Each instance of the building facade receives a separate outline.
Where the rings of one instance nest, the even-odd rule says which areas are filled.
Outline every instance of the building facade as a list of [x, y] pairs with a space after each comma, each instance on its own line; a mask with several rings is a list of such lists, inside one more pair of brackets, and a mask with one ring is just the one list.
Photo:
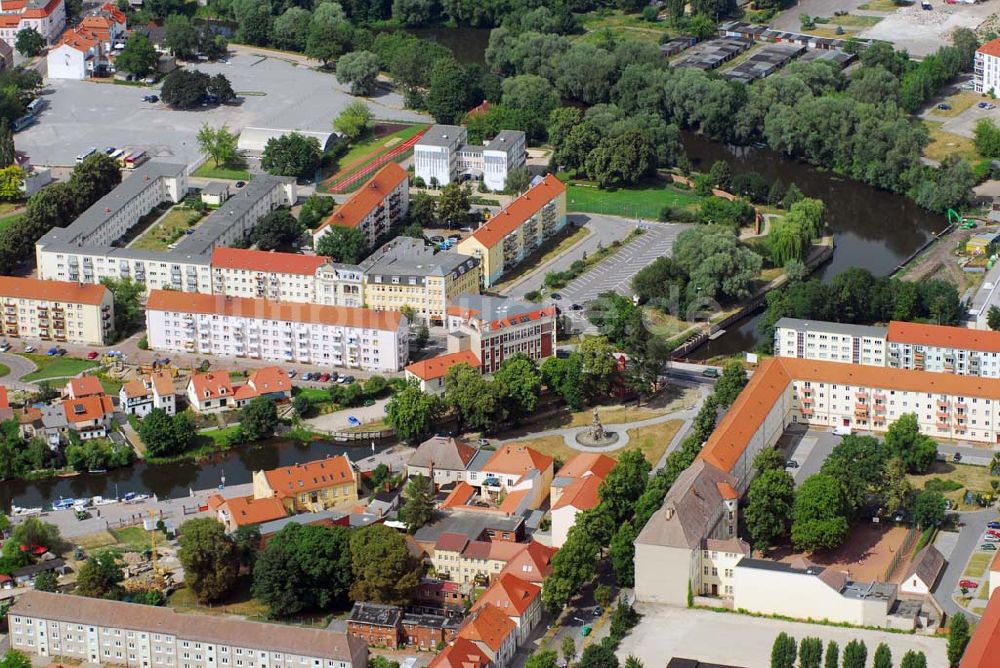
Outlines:
[[392, 227], [401, 224], [407, 215], [409, 204], [409, 181], [407, 173], [397, 163], [390, 161], [327, 218], [313, 233], [314, 245], [318, 246], [321, 239], [335, 227], [359, 229], [363, 234], [370, 249], [379, 239], [386, 235]]
[[171, 291], [154, 290], [148, 299], [146, 313], [149, 344], [152, 350], [206, 354], [309, 364], [320, 364], [382, 372], [397, 372], [405, 366], [408, 355], [408, 320], [399, 312], [381, 312], [359, 308], [277, 303], [262, 299], [185, 294]]
[[544, 241], [561, 231], [566, 223], [566, 188], [554, 175], [548, 175], [486, 222], [456, 246], [456, 251], [479, 259], [482, 265], [483, 287], [490, 287], [497, 283], [503, 274], [518, 264], [541, 246]]
[[774, 355], [782, 357], [790, 357], [879, 366], [886, 366], [886, 328], [825, 322], [810, 321], [791, 318], [782, 318], [774, 325]]
[[482, 181], [487, 188], [494, 191], [499, 191], [505, 188], [508, 174], [511, 169], [524, 166], [526, 159], [526, 136], [524, 132], [512, 130], [504, 130], [486, 144], [479, 146], [467, 144], [467, 129], [461, 126], [435, 125], [430, 128], [414, 146], [414, 161], [415, 177], [421, 178], [426, 185], [442, 187], [450, 183], [470, 178]]
[[327, 262], [324, 257], [220, 247], [214, 249], [211, 256], [212, 292], [217, 295], [306, 303], [315, 302], [316, 272]]
[[464, 295], [448, 306], [447, 329], [452, 334], [457, 335], [456, 340], [461, 350], [470, 350], [480, 359], [481, 373], [488, 374], [496, 372], [507, 357], [520, 353], [537, 362], [555, 354], [556, 344], [556, 309], [551, 306], [540, 306], [507, 298], [475, 295]]
[[158, 666], [184, 668], [215, 668], [222, 666], [249, 668], [367, 668], [368, 651], [363, 641], [348, 634], [329, 630], [259, 623], [228, 617], [180, 614], [168, 608], [34, 591], [21, 595], [8, 614], [11, 647], [30, 656], [61, 657], [81, 662], [153, 668]]
[[421, 179], [429, 187], [442, 187], [448, 184], [460, 174], [459, 165], [459, 154], [467, 139], [467, 131], [463, 126], [433, 125], [414, 146], [413, 160], [415, 177]]
[[6, 337], [37, 339], [54, 342], [93, 345], [104, 345], [112, 339], [114, 327], [113, 294], [104, 286], [13, 277], [0, 277], [0, 303], [3, 307], [3, 333]]
[[988, 95], [991, 91], [995, 94], [1000, 93], [1000, 39], [994, 39], [979, 47], [976, 51], [974, 62], [974, 87], [976, 92]]
[[155, 408], [159, 408], [169, 415], [174, 415], [176, 411], [176, 396], [172, 377], [166, 371], [156, 371], [147, 376], [142, 376], [123, 385], [119, 393], [119, 408], [128, 415], [134, 415], [140, 418], [145, 417]]
[[44, 39], [46, 44], [51, 44], [58, 39], [66, 25], [67, 18], [64, 0], [6, 0], [0, 3], [0, 38], [12, 48], [16, 46], [17, 34], [23, 29], [34, 28]]
[[253, 472], [253, 495], [255, 499], [277, 498], [282, 500], [290, 513], [319, 512], [335, 506], [343, 506], [357, 503], [359, 482], [357, 473], [346, 454], [315, 461], [271, 470]]

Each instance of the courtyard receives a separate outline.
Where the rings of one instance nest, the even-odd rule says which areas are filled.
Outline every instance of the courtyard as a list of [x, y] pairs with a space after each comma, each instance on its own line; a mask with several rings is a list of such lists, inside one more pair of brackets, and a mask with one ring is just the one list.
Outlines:
[[[45, 98], [48, 104], [39, 121], [17, 135], [17, 147], [30, 156], [34, 164], [49, 166], [72, 166], [76, 156], [91, 148], [113, 147], [145, 150], [151, 157], [191, 164], [201, 157], [195, 135], [204, 123], [214, 127], [226, 124], [235, 132], [247, 126], [332, 132], [332, 121], [354, 98], [337, 82], [336, 77], [293, 62], [254, 53], [253, 49], [240, 48], [227, 63], [201, 63], [195, 68], [209, 75], [221, 73], [228, 77], [240, 100], [238, 104], [199, 108], [184, 111], [171, 109], [161, 102], [151, 104], [142, 101], [143, 96], [159, 90], [152, 88], [68, 80], [47, 80]], [[366, 100], [376, 119], [417, 122], [428, 120], [423, 114], [403, 109], [402, 96], [383, 92]]]

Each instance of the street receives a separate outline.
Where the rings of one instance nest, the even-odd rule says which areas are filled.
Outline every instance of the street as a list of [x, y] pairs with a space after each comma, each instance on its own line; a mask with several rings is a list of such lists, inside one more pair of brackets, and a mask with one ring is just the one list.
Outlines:
[[[947, 557], [945, 569], [932, 593], [935, 599], [949, 616], [963, 610], [954, 602], [952, 597], [958, 590], [958, 585], [970, 557], [982, 541], [982, 537], [990, 521], [997, 519], [997, 509], [990, 508], [979, 511], [959, 513], [962, 526], [950, 556]], [[979, 585], [988, 587], [988, 581]], [[988, 579], [988, 569], [986, 574]]]

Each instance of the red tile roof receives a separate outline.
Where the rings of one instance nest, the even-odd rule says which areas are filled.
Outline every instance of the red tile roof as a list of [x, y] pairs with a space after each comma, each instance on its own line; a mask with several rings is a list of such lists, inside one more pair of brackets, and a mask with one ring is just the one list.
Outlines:
[[888, 330], [887, 341], [927, 346], [972, 350], [987, 352], [1000, 352], [1000, 332], [927, 324], [891, 321]]
[[464, 363], [475, 369], [479, 369], [481, 365], [479, 358], [471, 351], [462, 351], [455, 353], [443, 354], [408, 365], [404, 370], [424, 381], [444, 377], [452, 366]]
[[966, 649], [959, 668], [996, 668], [1000, 658], [1000, 589], [991, 596], [984, 613]]
[[193, 387], [195, 395], [199, 402], [209, 399], [217, 399], [226, 396], [233, 396], [234, 392], [228, 374], [224, 372], [210, 372], [195, 375], [190, 378], [189, 382]]
[[434, 547], [435, 551], [440, 550], [450, 552], [462, 552], [465, 548], [469, 541], [467, 537], [461, 534], [445, 532], [439, 535]]
[[100, 421], [114, 414], [114, 407], [111, 397], [103, 396], [89, 396], [84, 398], [63, 401], [63, 405], [68, 424], [75, 424], [88, 421]]
[[150, 376], [150, 381], [157, 394], [164, 396], [175, 394], [175, 390], [172, 377], [168, 372], [160, 371], [155, 371]]
[[326, 488], [355, 481], [354, 471], [346, 455], [338, 455], [315, 461], [266, 471], [264, 475], [271, 489], [279, 496], [294, 496], [298, 494]]
[[314, 275], [319, 267], [329, 259], [321, 256], [290, 253], [270, 252], [223, 247], [218, 247], [213, 250], [211, 261], [212, 268], [234, 269], [255, 272], [290, 274], [308, 276]]
[[141, 380], [136, 379], [122, 385], [122, 390], [127, 398], [136, 398], [140, 397], [151, 396], [152, 393]]
[[[64, 0], [50, 0], [44, 7], [38, 8], [28, 8], [23, 11], [24, 12], [19, 15], [24, 18], [48, 18]], [[8, 8], [5, 3], [4, 11], [8, 11]]]
[[440, 507], [445, 509], [462, 507], [467, 505], [472, 498], [477, 494], [476, 489], [464, 481], [459, 481], [454, 488], [441, 503]]
[[540, 596], [541, 588], [534, 584], [520, 579], [509, 573], [500, 575], [494, 583], [485, 591], [471, 608], [472, 612], [488, 604], [492, 604], [510, 617], [519, 617], [524, 614], [535, 600]]
[[236, 526], [243, 526], [254, 525], [286, 517], [288, 513], [282, 501], [277, 498], [270, 498], [256, 499], [252, 496], [240, 497], [225, 499], [216, 494], [209, 498], [209, 505], [215, 508], [222, 508]]
[[353, 228], [358, 226], [374, 209], [380, 205], [391, 192], [408, 179], [407, 172], [400, 167], [397, 163], [390, 161], [359, 189], [343, 204], [334, 211], [314, 232], [314, 237], [326, 227], [332, 225]]
[[0, 385], [0, 409], [10, 408], [8, 397], [8, 391], [6, 386]]
[[291, 381], [286, 371], [280, 367], [275, 366], [259, 368], [251, 373], [246, 384], [252, 386], [258, 394], [285, 393], [290, 393], [292, 388]]
[[490, 658], [472, 642], [464, 638], [456, 638], [454, 642], [439, 653], [431, 661], [428, 668], [487, 668], [490, 664]]
[[495, 654], [499, 652], [503, 646], [504, 642], [516, 629], [515, 623], [506, 615], [495, 606], [491, 604], [486, 604], [479, 609], [474, 617], [467, 618], [466, 622], [459, 632], [459, 637], [475, 642], [480, 642], [487, 646]]
[[600, 501], [598, 491], [604, 479], [591, 475], [573, 481], [563, 492], [552, 508], [553, 511], [570, 505], [578, 510], [585, 510], [596, 507]]
[[566, 186], [553, 175], [546, 175], [542, 181], [505, 207], [485, 224], [479, 228], [471, 235], [485, 247], [490, 248], [537, 213], [548, 203], [566, 191]]
[[403, 316], [397, 311], [378, 311], [362, 308], [327, 306], [312, 304], [277, 302], [264, 299], [241, 298], [163, 290], [151, 290], [146, 309], [184, 313], [216, 314], [247, 318], [310, 323], [392, 331], [398, 330]]
[[617, 462], [606, 455], [598, 453], [589, 453], [581, 452], [574, 456], [563, 465], [556, 474], [558, 477], [581, 478], [589, 474], [595, 475], [601, 479], [605, 478], [615, 466]]
[[484, 471], [515, 475], [522, 475], [534, 470], [542, 471], [550, 467], [553, 463], [553, 458], [542, 454], [525, 445], [513, 443], [504, 445], [497, 450], [484, 466]]
[[532, 541], [508, 561], [501, 573], [509, 573], [523, 580], [540, 584], [551, 572], [551, 563], [553, 555], [557, 552], [557, 548], [549, 547], [537, 541]]
[[0, 297], [18, 298], [69, 303], [100, 305], [108, 293], [108, 289], [104, 285], [92, 284], [83, 284], [74, 282], [54, 281], [5, 276], [0, 276]]
[[66, 395], [76, 398], [80, 398], [90, 396], [99, 396], [104, 394], [104, 389], [99, 379], [96, 376], [88, 375], [83, 376], [71, 379], [67, 384], [66, 389]]
[[978, 52], [995, 57], [1000, 57], [1000, 38], [994, 39], [984, 44], [977, 49]]

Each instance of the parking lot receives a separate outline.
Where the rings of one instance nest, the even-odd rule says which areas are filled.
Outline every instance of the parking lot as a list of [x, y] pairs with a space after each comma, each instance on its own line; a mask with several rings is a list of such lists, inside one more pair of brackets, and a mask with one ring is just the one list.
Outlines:
[[[64, 166], [73, 164], [76, 156], [90, 147], [110, 147], [144, 149], [151, 156], [191, 163], [200, 156], [195, 136], [202, 125], [219, 126], [225, 123], [234, 131], [250, 126], [321, 131], [332, 131], [332, 121], [348, 103], [354, 100], [332, 75], [276, 58], [257, 55], [248, 49], [233, 56], [228, 63], [203, 63], [196, 68], [210, 75], [224, 73], [241, 99], [240, 104], [201, 108], [185, 111], [171, 109], [161, 102], [151, 104], [142, 101], [143, 96], [160, 91], [150, 88], [66, 80], [47, 80], [45, 98], [48, 104], [37, 123], [16, 135], [18, 149], [28, 154], [35, 165]], [[428, 120], [423, 114], [402, 109], [402, 97], [394, 93], [385, 93], [366, 100], [377, 119], [415, 121]]]

